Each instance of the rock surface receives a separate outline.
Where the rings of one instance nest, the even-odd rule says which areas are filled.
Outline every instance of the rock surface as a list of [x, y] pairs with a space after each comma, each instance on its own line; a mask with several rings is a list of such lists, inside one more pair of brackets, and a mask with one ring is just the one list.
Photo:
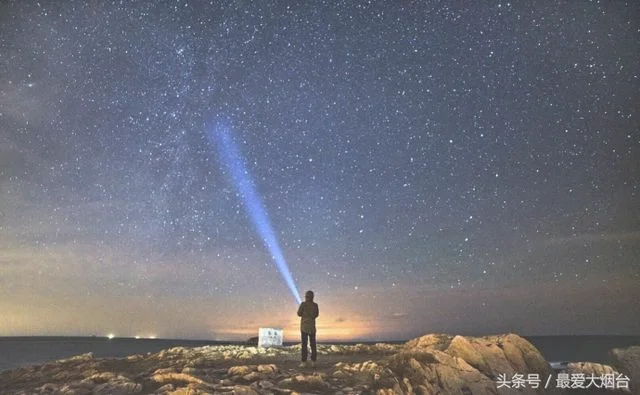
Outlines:
[[[380, 372], [380, 387], [389, 393], [399, 393], [408, 394], [413, 393], [482, 394], [517, 393], [522, 394], [553, 393], [554, 388], [544, 388], [544, 384], [533, 389], [533, 378], [547, 378], [553, 371], [536, 348], [524, 339], [514, 334], [480, 337], [469, 337], [432, 334], [408, 342], [403, 350], [390, 357], [386, 365], [387, 370]], [[516, 384], [511, 382], [521, 374], [523, 381]]]
[[[97, 359], [88, 354], [31, 367], [0, 373], [0, 394], [173, 394], [241, 394], [252, 395], [275, 394], [439, 394], [564, 394], [556, 387], [555, 374], [536, 348], [519, 336], [512, 334], [478, 337], [455, 336], [444, 334], [429, 334], [400, 345], [381, 344], [371, 345], [319, 345], [318, 367], [314, 369], [298, 367], [300, 346], [265, 349], [247, 346], [210, 346], [194, 348], [177, 347], [152, 354], [138, 355], [120, 359]], [[637, 374], [640, 347], [614, 351], [620, 371], [630, 375]], [[568, 365], [567, 374], [610, 373], [615, 369], [605, 365], [578, 363]], [[589, 394], [594, 392], [573, 390], [565, 393]], [[550, 377], [555, 377], [546, 390], [545, 381]]]
[[609, 352], [614, 366], [620, 373], [624, 374], [632, 380], [630, 384], [632, 392], [636, 395], [640, 395], [640, 346], [632, 346], [627, 348], [615, 348]]

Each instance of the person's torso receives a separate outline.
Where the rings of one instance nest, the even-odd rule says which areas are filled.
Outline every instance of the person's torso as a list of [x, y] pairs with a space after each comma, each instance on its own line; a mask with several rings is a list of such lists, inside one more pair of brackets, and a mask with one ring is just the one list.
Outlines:
[[315, 327], [315, 317], [317, 313], [318, 306], [315, 302], [304, 301], [302, 306], [301, 327], [301, 331], [306, 332], [315, 332], [316, 328]]

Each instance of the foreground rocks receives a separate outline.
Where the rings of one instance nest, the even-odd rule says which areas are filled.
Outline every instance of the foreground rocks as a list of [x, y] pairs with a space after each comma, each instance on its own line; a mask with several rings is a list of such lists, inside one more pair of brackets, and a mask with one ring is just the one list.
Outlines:
[[625, 349], [615, 348], [611, 350], [610, 355], [614, 365], [619, 372], [631, 378], [631, 385], [635, 395], [640, 395], [640, 346], [633, 346]]
[[[514, 334], [480, 337], [468, 337], [439, 334], [430, 334], [400, 345], [379, 344], [346, 346], [338, 345], [320, 345], [317, 369], [297, 367], [300, 346], [266, 349], [243, 346], [212, 346], [193, 348], [178, 347], [152, 354], [131, 356], [123, 359], [96, 359], [87, 354], [42, 365], [0, 373], [0, 394], [195, 394], [245, 394], [249, 395], [314, 393], [346, 395], [351, 394], [511, 394], [614, 393], [577, 388], [566, 390], [556, 388], [556, 375], [538, 351], [526, 340]], [[569, 364], [564, 374], [575, 375], [623, 373], [637, 377], [640, 346], [612, 352], [618, 360], [614, 367], [585, 363]], [[544, 388], [549, 377], [552, 384]], [[618, 393], [630, 393], [621, 389]]]
[[407, 343], [404, 350], [390, 357], [386, 363], [387, 371], [380, 373], [381, 388], [387, 393], [454, 394], [493, 394], [515, 392], [522, 394], [552, 393], [553, 389], [533, 388], [534, 384], [526, 383], [515, 389], [511, 382], [515, 375], [523, 375], [525, 379], [537, 377], [546, 379], [552, 372], [550, 366], [536, 349], [526, 340], [516, 335], [509, 334], [500, 336], [489, 336], [480, 338], [443, 335], [427, 335]]

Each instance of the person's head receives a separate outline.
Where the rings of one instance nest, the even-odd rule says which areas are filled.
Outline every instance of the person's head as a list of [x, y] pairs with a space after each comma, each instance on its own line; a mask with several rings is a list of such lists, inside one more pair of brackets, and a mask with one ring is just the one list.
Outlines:
[[310, 290], [305, 293], [305, 300], [308, 301], [313, 301], [314, 297], [314, 295], [313, 291]]

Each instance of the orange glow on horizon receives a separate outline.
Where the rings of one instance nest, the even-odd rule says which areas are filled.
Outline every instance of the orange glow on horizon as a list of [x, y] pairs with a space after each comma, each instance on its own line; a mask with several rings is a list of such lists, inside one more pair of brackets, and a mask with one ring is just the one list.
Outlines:
[[[317, 340], [320, 342], [335, 341], [354, 341], [358, 339], [374, 338], [378, 336], [383, 328], [382, 326], [373, 324], [377, 320], [367, 317], [363, 317], [358, 320], [352, 319], [348, 321], [340, 322], [331, 322], [327, 323], [319, 319], [317, 323]], [[213, 338], [221, 340], [237, 340], [242, 341], [258, 335], [258, 329], [261, 327], [272, 327], [284, 330], [284, 342], [300, 342], [300, 326], [299, 319], [289, 319], [286, 325], [255, 325], [249, 324], [244, 326], [217, 328], [212, 326], [210, 332]], [[269, 322], [268, 318], [263, 320], [265, 323]]]

